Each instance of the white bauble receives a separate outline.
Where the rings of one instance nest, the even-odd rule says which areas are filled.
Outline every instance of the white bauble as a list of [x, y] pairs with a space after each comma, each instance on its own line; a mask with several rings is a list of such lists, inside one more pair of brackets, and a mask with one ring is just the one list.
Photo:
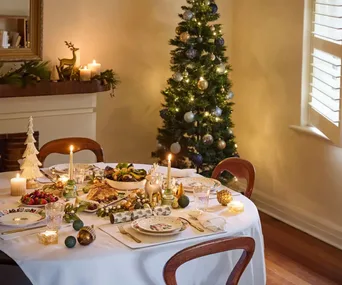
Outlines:
[[179, 142], [174, 142], [176, 143], [171, 144], [170, 149], [173, 154], [178, 154], [181, 150], [181, 144], [180, 146]]
[[190, 111], [184, 114], [184, 120], [188, 123], [192, 123], [194, 121], [195, 117], [194, 113], [191, 111]]
[[193, 16], [193, 12], [189, 10], [186, 10], [183, 14], [183, 19], [186, 20], [191, 20]]
[[224, 74], [225, 70], [226, 72], [226, 67], [224, 63], [221, 63], [217, 66], [216, 71], [217, 73], [221, 75]]
[[210, 55], [210, 59], [213, 61], [214, 61], [216, 57], [213, 53]]
[[172, 77], [174, 81], [175, 80], [177, 82], [179, 82], [183, 80], [183, 76], [182, 73], [178, 72], [177, 72], [175, 73], [174, 73]]
[[232, 99], [234, 97], [234, 93], [231, 91], [227, 94], [226, 99], [228, 100]]
[[213, 111], [213, 113], [212, 111], [213, 115], [218, 116], [216, 117], [220, 117], [222, 114], [222, 109], [217, 106], [216, 107]]

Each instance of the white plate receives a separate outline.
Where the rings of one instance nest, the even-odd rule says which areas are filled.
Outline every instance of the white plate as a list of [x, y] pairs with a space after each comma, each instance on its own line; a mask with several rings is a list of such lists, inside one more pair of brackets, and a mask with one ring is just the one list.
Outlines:
[[175, 217], [157, 216], [152, 216], [154, 217], [143, 218], [136, 220], [137, 224], [138, 227], [142, 230], [147, 232], [162, 233], [168, 233], [176, 231], [178, 231], [183, 227], [183, 223], [182, 222], [179, 218]]
[[[57, 165], [56, 165], [49, 167], [49, 170], [52, 171], [53, 169], [57, 172], [62, 173], [68, 173], [69, 168], [69, 164], [59, 164]], [[92, 165], [92, 164], [79, 163], [75, 163], [74, 166], [74, 168], [80, 168], [87, 169], [93, 166]]]
[[17, 208], [13, 209], [9, 209], [0, 211], [0, 224], [15, 227], [19, 227], [31, 225], [38, 223], [45, 219], [45, 214], [43, 210], [38, 208]]
[[109, 179], [105, 179], [106, 181], [112, 188], [122, 190], [127, 190], [142, 189], [144, 188], [146, 183], [146, 179], [143, 180], [138, 182], [130, 182], [114, 181]]
[[131, 224], [132, 229], [133, 229], [139, 233], [152, 236], [170, 236], [179, 234], [186, 229], [186, 226], [183, 226], [180, 230], [169, 232], [164, 233], [152, 232], [148, 232], [141, 229], [139, 227], [137, 224], [137, 221], [133, 221]]
[[184, 190], [188, 192], [192, 192], [194, 187], [199, 186], [204, 186], [212, 189], [211, 190], [211, 191], [215, 190], [217, 188], [222, 185], [221, 184], [220, 181], [219, 181], [215, 179], [203, 177], [188, 177], [184, 178], [180, 178], [176, 180], [178, 185], [179, 185], [182, 183]]

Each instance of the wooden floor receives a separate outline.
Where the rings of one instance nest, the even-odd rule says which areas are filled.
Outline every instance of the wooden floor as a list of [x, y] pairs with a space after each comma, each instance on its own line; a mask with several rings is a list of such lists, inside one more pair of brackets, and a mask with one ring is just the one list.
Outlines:
[[267, 285], [309, 285], [342, 285], [342, 251], [339, 250], [321, 241], [263, 213], [260, 213], [264, 237], [265, 247], [265, 253], [267, 276]]

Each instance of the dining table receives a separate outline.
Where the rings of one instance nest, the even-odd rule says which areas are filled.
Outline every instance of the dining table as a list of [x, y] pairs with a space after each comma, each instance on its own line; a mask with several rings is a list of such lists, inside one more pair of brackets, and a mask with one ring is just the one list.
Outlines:
[[[93, 225], [96, 233], [96, 240], [88, 246], [77, 245], [73, 248], [67, 248], [64, 243], [65, 237], [78, 235], [72, 226], [63, 225], [59, 231], [59, 244], [45, 245], [38, 243], [37, 232], [24, 234], [12, 239], [2, 239], [0, 234], [0, 250], [6, 254], [15, 261], [31, 282], [35, 285], [126, 285], [160, 285], [165, 284], [163, 277], [163, 268], [166, 263], [174, 254], [183, 249], [205, 241], [226, 237], [248, 236], [253, 238], [255, 242], [255, 252], [240, 280], [239, 285], [266, 285], [266, 277], [264, 251], [264, 243], [259, 214], [255, 204], [249, 199], [240, 193], [230, 190], [235, 201], [241, 201], [244, 206], [244, 212], [237, 214], [232, 214], [223, 206], [218, 203], [214, 194], [210, 196], [208, 211], [222, 217], [226, 220], [225, 230], [178, 240], [172, 238], [170, 242], [158, 243], [158, 237], [154, 237], [156, 242], [144, 247], [133, 248], [128, 244], [133, 242], [129, 237], [115, 238], [115, 236], [120, 234], [116, 224], [111, 224], [108, 218], [100, 218], [96, 214], [83, 212], [78, 214], [85, 225]], [[218, 285], [225, 284], [229, 275], [242, 253], [242, 250], [233, 250], [196, 259], [183, 264], [177, 271], [177, 284], [196, 285]], [[15, 177], [16, 172], [2, 172], [0, 176], [0, 210], [9, 209], [19, 206], [20, 197], [10, 196], [10, 179]], [[189, 210], [196, 208], [191, 193], [186, 193], [190, 199], [190, 205], [184, 209], [172, 209], [172, 216], [186, 216]], [[149, 170], [152, 165], [144, 164], [134, 164], [135, 168]], [[107, 166], [115, 167], [116, 163], [98, 163], [98, 167], [103, 168]], [[104, 225], [112, 231], [113, 235], [99, 229]], [[160, 166], [157, 171], [165, 174], [168, 168]], [[2, 270], [6, 269], [5, 265], [0, 264], [0, 280]], [[226, 189], [224, 185], [219, 189]], [[192, 228], [188, 230], [197, 231]]]

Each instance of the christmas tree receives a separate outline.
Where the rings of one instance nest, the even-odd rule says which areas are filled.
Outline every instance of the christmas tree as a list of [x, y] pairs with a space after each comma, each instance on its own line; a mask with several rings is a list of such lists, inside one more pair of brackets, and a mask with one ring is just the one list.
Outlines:
[[231, 70], [228, 59], [224, 54], [226, 50], [220, 24], [212, 23], [219, 19], [218, 8], [214, 0], [187, 0], [188, 6], [182, 6], [183, 13], [178, 16], [183, 20], [177, 25], [175, 38], [170, 40], [170, 45], [175, 46], [171, 53], [171, 69], [173, 73], [172, 77], [167, 81], [168, 85], [162, 92], [165, 100], [160, 115], [163, 120], [163, 127], [158, 129], [157, 143], [157, 150], [151, 155], [159, 158], [160, 162], [164, 162], [168, 152], [176, 154], [173, 165], [180, 168], [197, 167], [198, 172], [209, 177], [213, 169], [221, 160], [233, 156], [238, 156], [232, 128], [233, 124], [231, 120], [233, 94], [231, 90], [232, 85], [228, 76]]
[[39, 177], [42, 177], [43, 175], [40, 171], [39, 166], [41, 166], [42, 165], [38, 159], [37, 157], [38, 151], [36, 148], [35, 143], [36, 141], [33, 135], [34, 134], [33, 127], [33, 118], [31, 117], [30, 116], [28, 125], [27, 138], [25, 142], [26, 148], [23, 154], [23, 158], [24, 158], [23, 162], [20, 168], [22, 172], [21, 176], [27, 179], [35, 179]]

